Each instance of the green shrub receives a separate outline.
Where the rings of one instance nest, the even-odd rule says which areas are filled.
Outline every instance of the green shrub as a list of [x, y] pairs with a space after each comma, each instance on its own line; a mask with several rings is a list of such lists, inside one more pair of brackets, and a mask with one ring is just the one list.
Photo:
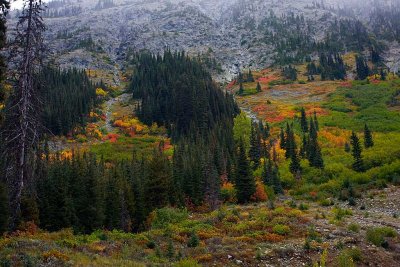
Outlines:
[[360, 231], [360, 226], [358, 224], [354, 223], [353, 223], [348, 226], [348, 230], [352, 232], [357, 233]]
[[303, 203], [302, 202], [299, 206], [299, 209], [303, 211], [310, 209], [309, 208], [309, 206], [307, 204]]
[[334, 207], [332, 211], [334, 215], [334, 219], [338, 221], [344, 220], [343, 219], [343, 218], [354, 215], [353, 214], [352, 211], [348, 209], [343, 209], [339, 207]]
[[346, 253], [341, 252], [343, 253], [338, 254], [340, 255], [336, 258], [337, 262], [337, 265], [340, 267], [355, 267], [356, 265], [354, 263], [353, 259]]
[[190, 237], [188, 241], [187, 246], [193, 248], [198, 246], [200, 242], [199, 238], [195, 232], [193, 232]]
[[347, 249], [346, 249], [342, 252], [345, 253], [351, 258], [352, 258], [353, 261], [358, 262], [362, 260], [362, 253], [360, 249], [356, 247], [355, 248]]
[[201, 267], [201, 266], [196, 260], [190, 259], [185, 259], [181, 260], [173, 265], [175, 267]]
[[278, 224], [273, 227], [273, 232], [276, 234], [282, 235], [286, 235], [290, 233], [290, 227], [289, 227], [285, 225]]
[[175, 224], [183, 221], [187, 219], [189, 215], [186, 209], [179, 209], [167, 207], [164, 208], [153, 211], [150, 215], [150, 224], [151, 228], [157, 229], [161, 229], [166, 227], [170, 224]]
[[376, 246], [384, 246], [386, 245], [385, 238], [388, 237], [396, 237], [397, 235], [397, 233], [393, 228], [389, 227], [378, 227], [376, 228], [370, 228], [367, 230], [366, 237], [368, 241]]
[[324, 199], [319, 202], [320, 205], [325, 207], [334, 205], [334, 202], [330, 199]]

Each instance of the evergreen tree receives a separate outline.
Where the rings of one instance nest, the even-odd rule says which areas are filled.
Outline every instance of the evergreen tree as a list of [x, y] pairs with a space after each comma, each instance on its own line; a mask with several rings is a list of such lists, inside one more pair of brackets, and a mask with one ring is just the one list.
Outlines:
[[298, 156], [297, 151], [294, 151], [294, 153], [292, 153], [290, 158], [291, 160], [289, 167], [290, 170], [292, 174], [297, 175], [301, 170], [300, 160]]
[[381, 80], [384, 81], [386, 80], [386, 74], [384, 70], [383, 69], [382, 67], [380, 70], [380, 72]]
[[370, 130], [367, 125], [368, 124], [365, 124], [364, 131], [364, 144], [365, 148], [369, 148], [374, 146], [374, 143], [371, 131]]
[[307, 157], [308, 145], [307, 139], [306, 135], [303, 135], [301, 149], [300, 147], [300, 151], [299, 153], [300, 157], [304, 158]]
[[363, 80], [367, 78], [369, 76], [370, 72], [367, 62], [364, 58], [365, 57], [359, 56], [361, 55], [356, 55], [356, 65], [357, 77], [359, 80]]
[[302, 108], [301, 111], [301, 120], [300, 120], [302, 132], [305, 133], [309, 132], [308, 131], [308, 123], [306, 113], [304, 108]]
[[351, 139], [352, 151], [352, 155], [354, 159], [352, 166], [355, 171], [360, 172], [364, 171], [364, 165], [362, 157], [362, 150], [358, 136], [354, 133], [356, 132], [352, 132]]
[[262, 92], [262, 90], [261, 86], [259, 82], [257, 82], [257, 87], [256, 88], [257, 92]]
[[285, 149], [286, 147], [286, 142], [285, 133], [283, 129], [284, 128], [281, 128], [280, 135], [280, 147], [281, 149]]
[[8, 220], [8, 214], [7, 210], [8, 210], [8, 204], [7, 197], [6, 188], [0, 181], [0, 235], [7, 230]]
[[244, 88], [242, 83], [240, 83], [238, 94], [238, 95], [242, 96], [244, 93]]
[[314, 126], [317, 132], [319, 131], [319, 124], [316, 111], [314, 109]]
[[238, 150], [237, 160], [236, 175], [236, 182], [237, 198], [239, 203], [244, 203], [249, 202], [256, 190], [255, 180], [251, 173], [250, 166], [248, 161], [244, 144], [242, 139], [240, 140]]
[[280, 194], [283, 193], [283, 190], [281, 182], [279, 175], [279, 171], [277, 165], [273, 164], [269, 159], [269, 161], [264, 163], [263, 174], [262, 173], [264, 183], [269, 186], [273, 188], [273, 189], [276, 194]]
[[150, 210], [163, 207], [169, 204], [169, 196], [168, 194], [171, 181], [171, 171], [170, 164], [167, 158], [163, 154], [162, 150], [163, 144], [160, 144], [159, 148], [154, 150], [153, 155], [148, 167], [149, 169], [149, 175], [148, 180], [146, 185], [145, 194], [147, 206]]
[[251, 70], [250, 68], [247, 76], [247, 82], [254, 82], [255, 81]]
[[257, 130], [256, 125], [253, 121], [251, 127], [250, 143], [249, 156], [251, 162], [254, 169], [258, 168], [261, 156], [261, 139], [260, 132]]

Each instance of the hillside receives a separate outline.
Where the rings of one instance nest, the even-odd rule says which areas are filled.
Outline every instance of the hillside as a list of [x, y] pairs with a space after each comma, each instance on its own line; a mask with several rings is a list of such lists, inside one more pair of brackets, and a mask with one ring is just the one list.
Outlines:
[[[20, 11], [13, 11], [7, 16], [0, 12], [0, 61], [0, 266], [167, 266], [186, 267], [209, 266], [306, 266], [319, 267], [400, 266], [400, 71], [400, 0], [326, 0], [322, 1], [234, 0], [53, 0], [41, 11], [39, 0], [26, 0], [39, 4], [30, 6], [31, 16], [20, 16], [17, 35], [14, 29]], [[43, 40], [46, 48], [42, 55], [41, 16], [44, 20]], [[7, 53], [17, 56], [8, 62]], [[7, 37], [12, 48], [5, 46]], [[8, 31], [1, 25], [7, 21]]]

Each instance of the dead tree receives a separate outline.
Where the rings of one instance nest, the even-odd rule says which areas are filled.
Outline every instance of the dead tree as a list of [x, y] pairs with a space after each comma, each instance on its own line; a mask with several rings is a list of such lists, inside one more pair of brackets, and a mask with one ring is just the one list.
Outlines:
[[25, 0], [24, 7], [15, 30], [10, 47], [10, 69], [11, 82], [14, 89], [8, 100], [6, 107], [4, 124], [1, 132], [4, 148], [3, 147], [5, 167], [4, 174], [7, 186], [10, 216], [10, 230], [15, 230], [20, 220], [21, 214], [21, 198], [25, 189], [32, 185], [34, 169], [34, 165], [38, 155], [35, 152], [38, 147], [41, 135], [41, 128], [39, 100], [39, 84], [37, 79], [41, 66], [43, 46], [42, 34], [45, 28], [41, 15], [42, 7], [42, 0]]

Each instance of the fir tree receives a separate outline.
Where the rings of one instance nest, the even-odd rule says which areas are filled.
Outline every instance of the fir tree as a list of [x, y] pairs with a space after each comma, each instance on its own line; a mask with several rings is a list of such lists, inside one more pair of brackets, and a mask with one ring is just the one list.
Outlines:
[[351, 139], [352, 151], [352, 155], [354, 159], [352, 166], [355, 171], [360, 172], [364, 171], [364, 165], [362, 157], [362, 150], [359, 139], [355, 132], [352, 132]]
[[239, 144], [237, 160], [236, 175], [236, 182], [237, 198], [239, 203], [244, 203], [249, 202], [256, 190], [256, 186], [254, 177], [252, 176], [243, 141], [240, 140]]
[[7, 210], [8, 210], [8, 204], [7, 197], [6, 188], [0, 181], [0, 235], [7, 230], [8, 220], [8, 214]]
[[256, 129], [256, 125], [253, 121], [251, 127], [250, 143], [249, 156], [249, 157], [254, 169], [256, 169], [258, 168], [261, 156], [261, 141], [260, 132]]
[[244, 88], [242, 83], [240, 83], [238, 94], [238, 95], [242, 96], [244, 93]]
[[297, 151], [294, 151], [294, 153], [292, 153], [290, 158], [291, 162], [290, 163], [289, 168], [292, 174], [297, 175], [301, 170], [300, 160], [298, 156]]
[[316, 111], [314, 109], [314, 126], [317, 132], [318, 130], [319, 132], [319, 124]]
[[367, 78], [369, 76], [370, 72], [368, 65], [366, 61], [363, 56], [357, 55], [356, 56], [356, 65], [357, 77], [359, 80], [363, 80]]
[[285, 149], [286, 147], [286, 142], [285, 133], [283, 129], [284, 128], [281, 128], [280, 135], [280, 147], [281, 149]]
[[145, 194], [147, 206], [150, 210], [157, 208], [161, 208], [169, 204], [169, 195], [168, 195], [171, 179], [171, 171], [170, 164], [168, 160], [163, 154], [162, 150], [163, 144], [161, 142], [159, 148], [154, 150], [152, 159], [149, 164], [149, 174], [148, 181], [146, 185]]
[[370, 148], [374, 146], [374, 143], [371, 131], [370, 130], [367, 125], [368, 124], [365, 124], [364, 131], [364, 144], [365, 148]]
[[302, 108], [301, 111], [301, 118], [300, 120], [302, 132], [304, 133], [308, 132], [308, 123], [306, 113], [304, 108]]
[[257, 87], [256, 88], [257, 92], [262, 92], [262, 90], [261, 86], [259, 82], [257, 82]]
[[247, 82], [254, 82], [255, 81], [251, 70], [250, 68], [247, 76]]

